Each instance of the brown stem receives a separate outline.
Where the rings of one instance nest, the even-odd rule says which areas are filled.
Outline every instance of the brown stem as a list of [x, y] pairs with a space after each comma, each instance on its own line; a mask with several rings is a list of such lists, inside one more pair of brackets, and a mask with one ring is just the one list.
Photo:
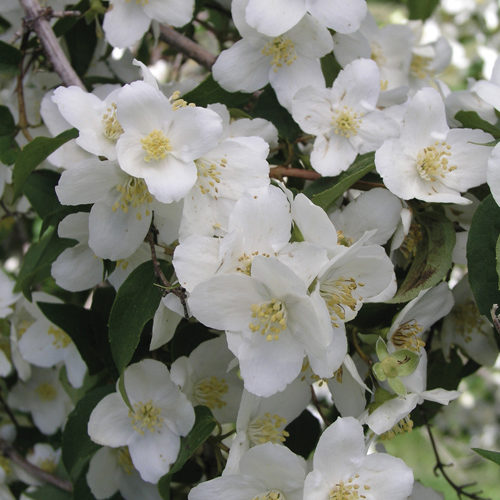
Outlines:
[[201, 65], [210, 70], [214, 63], [215, 63], [216, 57], [208, 51], [192, 40], [178, 32], [169, 26], [165, 25], [160, 25], [160, 39], [172, 47], [178, 50]]
[[451, 464], [444, 464], [441, 460], [440, 456], [438, 452], [436, 442], [434, 437], [432, 433], [430, 424], [426, 421], [425, 425], [427, 429], [433, 451], [436, 461], [434, 468], [434, 473], [437, 477], [437, 474], [438, 469], [444, 478], [456, 492], [458, 496], [458, 498], [462, 498], [462, 496], [475, 500], [490, 500], [484, 497], [480, 497], [479, 494], [483, 492], [480, 491], [470, 493], [465, 491], [464, 492], [465, 488], [475, 485], [477, 483], [471, 483], [462, 485], [458, 485], [450, 478], [446, 472], [445, 468]]
[[147, 235], [146, 238], [150, 246], [151, 253], [154, 270], [157, 277], [161, 282], [163, 286], [167, 293], [172, 293], [177, 296], [180, 300], [184, 311], [184, 317], [189, 320], [189, 314], [187, 306], [186, 297], [186, 290], [182, 287], [173, 287], [166, 277], [162, 270], [157, 257], [156, 252], [155, 244], [155, 240], [153, 232], [155, 230], [153, 225], [152, 228]]
[[70, 64], [61, 48], [53, 31], [47, 19], [47, 10], [42, 8], [37, 0], [19, 0], [26, 14], [24, 21], [26, 26], [35, 31], [42, 44], [45, 53], [52, 65], [55, 71], [59, 76], [65, 86], [75, 85], [85, 90], [85, 87], [80, 79]]
[[26, 460], [10, 443], [0, 438], [0, 452], [14, 463], [30, 474], [44, 482], [49, 483], [65, 491], [72, 492], [73, 488], [72, 483], [47, 472]]
[[321, 175], [314, 171], [288, 167], [284, 166], [278, 166], [270, 169], [270, 177], [273, 178], [281, 179], [284, 177], [294, 177], [312, 180], [320, 179]]
[[28, 41], [29, 33], [26, 29], [22, 37], [21, 49], [22, 57], [19, 65], [19, 69], [16, 86], [16, 90], [18, 105], [18, 126], [25, 138], [29, 141], [33, 140], [33, 138], [28, 130], [29, 124], [26, 113], [24, 94], [23, 80], [26, 72], [30, 65], [31, 61], [24, 67], [25, 48]]

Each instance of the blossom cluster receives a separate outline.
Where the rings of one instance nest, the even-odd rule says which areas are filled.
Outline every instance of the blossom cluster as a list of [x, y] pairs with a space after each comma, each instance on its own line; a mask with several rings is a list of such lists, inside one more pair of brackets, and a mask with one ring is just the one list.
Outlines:
[[[41, 437], [26, 460], [53, 475], [62, 469], [76, 482], [81, 479], [95, 498], [160, 499], [188, 458], [206, 465], [184, 492], [189, 500], [254, 500], [429, 499], [433, 493], [416, 482], [410, 466], [380, 449], [381, 442], [413, 429], [412, 411], [425, 413], [428, 401], [446, 405], [460, 396], [457, 379], [446, 385], [430, 378], [429, 364], [457, 359], [492, 367], [500, 351], [490, 320], [481, 315], [468, 281], [466, 247], [473, 212], [487, 191], [500, 206], [500, 129], [496, 126], [500, 105], [500, 58], [490, 78], [469, 83], [468, 90], [453, 91], [438, 77], [451, 61], [451, 46], [443, 36], [427, 43], [419, 23], [377, 25], [364, 0], [273, 0], [233, 0], [219, 5], [234, 25], [231, 40], [218, 55], [210, 77], [220, 96], [251, 94], [240, 110], [218, 98], [203, 107], [185, 86], [160, 84], [151, 68], [136, 60], [123, 64], [141, 74], [86, 88], [50, 83], [40, 98], [40, 115], [48, 137], [75, 128], [75, 137], [45, 154], [43, 167], [29, 172], [31, 180], [58, 177], [51, 187], [57, 211], [46, 208], [28, 188], [16, 195], [22, 161], [0, 163], [0, 192], [5, 216], [39, 217], [39, 238], [24, 256], [38, 261], [0, 270], [0, 372], [5, 400], [0, 439], [15, 444], [27, 426]], [[107, 43], [120, 50], [136, 44], [150, 28], [156, 36], [161, 23], [181, 27], [193, 21], [194, 0], [111, 1], [101, 24]], [[16, 498], [7, 485], [18, 481], [37, 489], [41, 481], [14, 462], [0, 462], [0, 497]], [[311, 412], [320, 418], [320, 437], [303, 454], [288, 444], [307, 419]], [[79, 423], [82, 464], [74, 478], [71, 434]], [[138, 275], [151, 260], [156, 279], [137, 288]], [[265, 94], [277, 97], [272, 113], [255, 113]], [[203, 406], [215, 424], [199, 443]], [[150, 314], [140, 296], [158, 292], [158, 308]], [[320, 181], [295, 183], [297, 171], [331, 182], [324, 191]], [[101, 318], [100, 291], [112, 297], [105, 320]], [[291, 140], [281, 125], [283, 115], [300, 132]], [[40, 246], [51, 238], [60, 244], [56, 252]], [[140, 322], [140, 330], [131, 342], [127, 332]], [[115, 338], [115, 320], [125, 330]], [[62, 442], [63, 452], [46, 444]]]

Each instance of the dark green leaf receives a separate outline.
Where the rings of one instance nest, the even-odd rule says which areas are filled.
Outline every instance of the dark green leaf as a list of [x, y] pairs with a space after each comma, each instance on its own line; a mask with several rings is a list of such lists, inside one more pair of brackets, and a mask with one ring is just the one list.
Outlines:
[[187, 320], [182, 319], [177, 328], [170, 344], [171, 352], [171, 360], [173, 361], [182, 356], [189, 356], [191, 353], [197, 346], [206, 341], [217, 337], [215, 333], [210, 332], [208, 328], [200, 323], [193, 323]]
[[49, 321], [56, 325], [69, 335], [75, 344], [80, 354], [87, 365], [90, 374], [95, 374], [104, 368], [100, 356], [100, 350], [95, 344], [95, 335], [93, 329], [92, 312], [74, 304], [38, 302], [39, 307]]
[[49, 214], [61, 208], [61, 204], [59, 202], [55, 191], [55, 187], [59, 181], [60, 174], [49, 170], [39, 170], [31, 173], [26, 180], [24, 187], [24, 193], [30, 202], [34, 210], [39, 214], [41, 218], [45, 218]]
[[489, 318], [492, 304], [500, 304], [500, 292], [498, 288], [498, 276], [496, 270], [496, 246], [500, 231], [500, 208], [490, 194], [479, 205], [473, 217], [469, 233], [467, 245], [467, 257], [469, 281], [479, 310], [482, 314]]
[[308, 410], [304, 410], [299, 416], [288, 425], [285, 429], [289, 434], [284, 444], [293, 452], [307, 459], [311, 453], [315, 448], [321, 434], [321, 428], [319, 422]]
[[99, 387], [91, 391], [83, 398], [78, 402], [75, 408], [69, 416], [63, 432], [62, 441], [62, 460], [71, 478], [77, 479], [90, 458], [101, 447], [89, 439], [87, 429], [90, 415], [97, 404], [107, 395], [114, 392], [114, 387], [110, 385]]
[[500, 234], [497, 240], [495, 251], [496, 253], [496, 269], [498, 281], [498, 288], [500, 291]]
[[72, 500], [95, 500], [95, 496], [92, 493], [88, 485], [86, 477], [87, 472], [88, 468], [84, 467], [79, 477], [74, 482], [74, 486]]
[[188, 102], [193, 102], [199, 106], [206, 106], [213, 103], [222, 103], [229, 107], [238, 107], [243, 105], [248, 102], [250, 98], [250, 94], [242, 93], [240, 92], [232, 93], [225, 90], [213, 79], [212, 75], [210, 75], [195, 88], [189, 92], [182, 96]]
[[79, 76], [84, 76], [90, 65], [97, 43], [96, 29], [93, 23], [89, 24], [83, 19], [79, 19], [70, 30], [65, 33], [64, 36], [69, 53], [71, 64]]
[[176, 462], [173, 464], [168, 473], [161, 478], [158, 484], [159, 491], [163, 499], [168, 500], [170, 497], [170, 486], [171, 476], [182, 468], [184, 465], [194, 453], [198, 447], [202, 445], [211, 435], [216, 425], [216, 422], [210, 410], [204, 406], [195, 406], [195, 412], [196, 418], [195, 423], [191, 431], [186, 437], [181, 439], [181, 447]]
[[57, 236], [55, 227], [50, 227], [43, 235], [39, 241], [31, 245], [23, 260], [22, 266], [19, 273], [15, 288], [16, 292], [22, 291], [27, 298], [31, 299], [31, 287], [49, 277], [52, 264], [63, 250], [72, 246], [75, 244], [75, 240], [69, 239], [62, 239]]
[[408, 0], [409, 18], [411, 20], [415, 20], [419, 19], [421, 20], [425, 20], [431, 16], [434, 10], [439, 3], [439, 0]]
[[32, 492], [24, 492], [27, 496], [36, 500], [72, 500], [72, 496], [71, 493], [62, 490], [54, 486], [49, 485], [45, 485], [37, 488]]
[[497, 139], [500, 139], [500, 129], [497, 127], [484, 120], [479, 116], [477, 112], [473, 111], [459, 111], [455, 116], [456, 119], [461, 122], [464, 127], [469, 128], [476, 129], [480, 129], [492, 135]]
[[338, 176], [327, 180], [324, 184], [329, 186], [321, 192], [312, 195], [312, 202], [326, 210], [334, 204], [337, 199], [343, 195], [345, 191], [351, 187], [355, 183], [375, 168], [374, 161], [374, 153], [368, 153], [359, 156], [347, 171], [343, 172]]
[[12, 135], [6, 135], [4, 136], [0, 136], [0, 161], [6, 165], [13, 165], [20, 150]]
[[[109, 337], [112, 355], [116, 366], [120, 374], [130, 361], [139, 343], [142, 331], [147, 322], [152, 319], [160, 302], [162, 294], [160, 288], [155, 286], [156, 278], [152, 261], [142, 264], [133, 271], [119, 289], [110, 314], [109, 323]], [[164, 272], [169, 267], [164, 263]]]
[[328, 54], [321, 58], [321, 66], [323, 74], [325, 79], [325, 83], [327, 87], [331, 87], [335, 79], [342, 68], [336, 59], [332, 52]]
[[22, 58], [21, 52], [16, 48], [6, 42], [0, 41], [0, 72], [8, 71], [11, 72], [17, 72], [19, 64]]
[[70, 140], [78, 137], [78, 131], [75, 129], [70, 129], [53, 138], [43, 137], [37, 137], [23, 148], [17, 156], [13, 172], [14, 196], [17, 197], [22, 194], [25, 182], [30, 174], [40, 163], [61, 146]]
[[412, 262], [407, 274], [396, 294], [389, 302], [396, 303], [407, 302], [416, 297], [421, 290], [437, 285], [446, 275], [452, 264], [452, 254], [455, 244], [456, 237], [453, 225], [444, 215], [436, 211], [417, 215], [417, 220], [423, 230], [423, 236], [418, 244], [416, 256]]
[[9, 135], [14, 134], [16, 126], [14, 119], [8, 107], [6, 106], [0, 105], [0, 136]]
[[258, 99], [252, 113], [254, 117], [258, 117], [266, 119], [272, 122], [277, 128], [280, 136], [290, 141], [292, 141], [302, 133], [299, 127], [295, 122], [288, 111], [278, 103], [274, 90], [269, 86], [267, 86]]
[[[72, 29], [74, 25], [78, 22], [79, 18], [72, 16], [65, 16], [57, 20], [53, 27], [53, 30], [56, 36], [59, 37], [65, 34]], [[88, 0], [83, 0], [75, 4], [67, 7], [80, 12], [84, 12], [89, 9], [90, 5]]]
[[478, 448], [472, 448], [475, 452], [484, 458], [485, 458], [493, 462], [498, 465], [500, 465], [500, 452], [489, 450], [482, 449]]

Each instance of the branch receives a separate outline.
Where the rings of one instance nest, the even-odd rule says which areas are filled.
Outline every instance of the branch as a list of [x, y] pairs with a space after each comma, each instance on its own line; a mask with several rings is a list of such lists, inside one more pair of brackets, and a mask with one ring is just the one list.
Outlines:
[[72, 483], [47, 472], [26, 460], [10, 443], [0, 438], [0, 452], [14, 463], [30, 474], [44, 482], [49, 483], [65, 491], [72, 492], [73, 488]]
[[47, 19], [50, 15], [51, 10], [44, 9], [39, 5], [38, 0], [19, 0], [26, 14], [24, 21], [27, 27], [34, 30], [41, 42], [46, 55], [65, 86], [69, 86], [74, 85], [86, 90], [82, 82], [70, 64], [61, 48], [53, 31]]
[[311, 180], [315, 180], [321, 178], [321, 174], [314, 171], [301, 169], [297, 168], [291, 168], [284, 166], [278, 166], [270, 169], [270, 177], [273, 178], [281, 179], [284, 177], [294, 177], [306, 179]]
[[179, 33], [168, 25], [160, 25], [160, 39], [206, 68], [209, 71], [215, 62], [216, 58], [214, 55], [189, 38]]

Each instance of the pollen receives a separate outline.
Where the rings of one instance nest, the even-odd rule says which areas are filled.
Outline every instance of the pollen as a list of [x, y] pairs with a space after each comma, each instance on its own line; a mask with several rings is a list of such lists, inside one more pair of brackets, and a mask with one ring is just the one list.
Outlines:
[[482, 318], [476, 304], [471, 300], [455, 307], [452, 312], [451, 315], [455, 328], [456, 333], [464, 339], [465, 343], [468, 343], [472, 341], [474, 334], [477, 334], [487, 336], [490, 328], [488, 322], [482, 319]]
[[346, 481], [342, 480], [335, 484], [335, 485], [329, 492], [328, 500], [358, 500], [367, 498], [364, 492], [366, 492], [371, 488], [367, 484], [362, 487], [358, 484], [359, 474], [357, 474], [353, 477], [351, 477]]
[[411, 61], [410, 68], [410, 73], [415, 77], [420, 79], [424, 79], [428, 77], [433, 75], [433, 71], [429, 67], [432, 60], [431, 58], [415, 54], [414, 54]]
[[57, 348], [66, 348], [71, 342], [71, 338], [61, 329], [52, 325], [50, 325], [48, 330], [48, 334], [54, 337], [52, 344]]
[[379, 440], [388, 440], [392, 439], [397, 435], [408, 433], [412, 431], [414, 424], [409, 415], [405, 417], [398, 422], [389, 430], [379, 436]]
[[225, 379], [221, 379], [214, 376], [209, 377], [201, 380], [195, 385], [194, 392], [195, 397], [199, 403], [206, 406], [211, 409], [222, 408], [227, 404], [223, 398], [228, 391], [229, 387]]
[[117, 463], [121, 468], [127, 475], [131, 475], [134, 471], [134, 467], [132, 461], [128, 447], [127, 446], [118, 448], [117, 453]]
[[144, 161], [149, 162], [152, 160], [156, 160], [164, 159], [167, 155], [172, 149], [169, 139], [165, 135], [162, 131], [155, 129], [142, 139], [141, 140], [142, 148], [145, 152]]
[[259, 255], [268, 258], [272, 255], [268, 254], [270, 253], [255, 251], [249, 254], [244, 253], [238, 257], [238, 266], [236, 267], [236, 271], [240, 272], [249, 276], [250, 276], [251, 272], [251, 268], [254, 257]]
[[255, 318], [249, 325], [250, 330], [253, 332], [259, 332], [265, 337], [267, 341], [279, 340], [279, 334], [287, 328], [287, 315], [285, 306], [280, 300], [272, 299], [271, 301], [259, 304], [252, 304], [251, 307], [252, 318]]
[[371, 50], [371, 55], [370, 57], [379, 67], [387, 62], [387, 60], [379, 43], [375, 42], [372, 42], [370, 46]]
[[144, 435], [145, 431], [147, 430], [153, 433], [158, 430], [163, 426], [164, 419], [161, 415], [161, 409], [153, 404], [152, 400], [145, 403], [139, 402], [134, 404], [132, 409], [129, 410], [128, 415], [131, 420], [133, 429], [137, 431], [139, 434]]
[[346, 237], [342, 230], [337, 230], [337, 240], [338, 244], [348, 247], [352, 245], [354, 243], [353, 242], [352, 238], [348, 237]]
[[441, 178], [445, 178], [446, 174], [456, 169], [456, 166], [449, 165], [449, 156], [451, 156], [451, 146], [445, 142], [436, 141], [433, 146], [429, 146], [420, 151], [417, 156], [416, 168], [421, 178], [428, 181], [434, 182]]
[[265, 493], [261, 495], [256, 496], [251, 500], [286, 500], [286, 498], [284, 494], [280, 491], [275, 489], [271, 490], [270, 490]]
[[250, 441], [255, 445], [262, 444], [268, 442], [277, 444], [285, 442], [285, 441], [289, 434], [284, 428], [287, 422], [286, 419], [276, 414], [265, 413], [264, 416], [257, 418], [250, 423], [248, 427], [248, 433]]
[[395, 347], [399, 349], [405, 349], [413, 351], [417, 353], [419, 352], [421, 348], [425, 346], [425, 342], [417, 336], [423, 331], [423, 327], [419, 325], [417, 321], [414, 319], [401, 324], [393, 335], [391, 340]]
[[346, 310], [350, 309], [355, 312], [359, 300], [362, 300], [361, 296], [358, 298], [353, 295], [359, 287], [363, 287], [364, 283], [358, 282], [353, 278], [348, 278], [340, 277], [332, 282], [325, 282], [320, 285], [320, 293], [327, 305], [333, 325], [338, 328], [337, 320], [345, 321], [346, 315]]
[[209, 195], [218, 200], [219, 192], [219, 187], [221, 183], [221, 178], [223, 171], [227, 166], [227, 159], [224, 157], [216, 161], [212, 161], [201, 159], [196, 160], [195, 163], [197, 167], [198, 178], [197, 185], [202, 195]]
[[334, 112], [332, 119], [333, 130], [335, 134], [347, 138], [357, 135], [360, 126], [362, 122], [362, 115], [356, 112], [351, 108], [345, 105], [344, 107]]
[[416, 256], [417, 252], [418, 245], [423, 238], [423, 233], [421, 224], [416, 223], [411, 223], [410, 229], [408, 233], [399, 249], [405, 258], [408, 260]]
[[104, 136], [109, 140], [116, 141], [124, 131], [117, 119], [116, 112], [117, 107], [115, 103], [112, 103], [110, 107], [108, 107], [103, 115], [101, 120], [104, 128], [103, 131]]
[[44, 401], [52, 401], [56, 399], [57, 395], [57, 391], [55, 387], [51, 384], [49, 383], [42, 383], [35, 390], [39, 397]]
[[297, 59], [294, 43], [288, 38], [282, 35], [273, 39], [266, 44], [262, 50], [262, 54], [271, 58], [271, 64], [275, 72], [280, 68], [284, 66], [290, 66]]
[[[152, 203], [153, 199], [143, 179], [141, 179], [129, 176], [128, 180], [122, 184], [118, 184], [115, 188], [120, 194], [119, 199], [113, 204], [112, 209], [114, 211], [121, 210], [126, 214], [131, 206], [136, 209], [144, 204], [148, 204]], [[144, 211], [146, 216], [150, 215], [150, 211], [148, 208]], [[143, 216], [139, 217], [140, 213], [138, 213], [138, 219]]]
[[57, 467], [57, 464], [53, 459], [47, 458], [38, 463], [39, 468], [50, 474], [54, 473]]

